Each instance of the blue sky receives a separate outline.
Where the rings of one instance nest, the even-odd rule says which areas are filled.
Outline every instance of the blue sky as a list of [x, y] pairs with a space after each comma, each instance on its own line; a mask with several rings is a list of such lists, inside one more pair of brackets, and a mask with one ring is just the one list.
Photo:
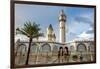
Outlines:
[[[16, 4], [15, 7], [15, 28], [19, 27], [23, 27], [23, 25], [26, 21], [37, 22], [35, 23], [40, 24], [41, 31], [46, 34], [44, 35], [46, 36], [47, 30], [47, 26], [48, 28], [49, 24], [52, 24], [55, 34], [56, 32], [56, 37], [57, 39], [55, 40], [59, 41], [59, 19], [58, 21], [59, 13], [62, 9], [63, 10], [67, 17], [66, 20], [67, 20], [66, 23], [66, 40], [69, 41], [74, 40], [72, 39], [85, 38], [93, 38], [94, 34], [93, 35], [94, 31], [93, 33], [94, 16], [94, 9], [92, 8], [75, 7], [67, 7], [61, 6], [63, 7], [59, 6], [53, 6], [37, 5], [21, 4]], [[16, 35], [16, 39], [17, 38], [23, 37], [24, 39], [24, 36], [20, 36]], [[46, 41], [46, 38], [47, 37], [42, 37], [45, 38]]]

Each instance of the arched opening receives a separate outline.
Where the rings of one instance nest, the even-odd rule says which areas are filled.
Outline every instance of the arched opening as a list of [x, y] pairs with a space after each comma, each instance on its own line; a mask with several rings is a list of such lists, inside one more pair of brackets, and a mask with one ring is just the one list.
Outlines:
[[63, 56], [63, 47], [59, 47], [58, 56], [59, 58], [59, 56]]
[[58, 51], [58, 47], [56, 45], [53, 47], [53, 51], [52, 53], [55, 57], [57, 55]]
[[87, 45], [81, 43], [77, 45], [77, 51], [79, 52], [83, 52], [87, 51], [86, 46]]
[[64, 47], [64, 62], [68, 62], [69, 60], [69, 56], [70, 56], [68, 47]]
[[51, 52], [51, 47], [47, 42], [45, 45], [44, 43], [41, 47], [41, 52], [43, 53], [47, 53]]
[[17, 48], [15, 55], [16, 55], [15, 60], [15, 64], [25, 64], [26, 56], [27, 48], [26, 50], [26, 45], [24, 44], [19, 44], [19, 46]]
[[38, 45], [34, 43], [34, 44], [31, 45], [31, 47], [30, 54], [33, 55], [37, 54], [37, 53], [39, 50], [39, 46]]
[[35, 43], [34, 42], [31, 46], [30, 51], [29, 60], [29, 64], [36, 64], [37, 60], [37, 56], [39, 51], [39, 46]]
[[94, 47], [93, 43], [90, 43], [88, 47], [88, 57], [89, 55], [88, 59], [91, 61], [95, 60], [94, 59]]
[[68, 47], [64, 47], [64, 55], [69, 55], [69, 51]]
[[87, 49], [85, 44], [81, 43], [77, 45], [77, 49], [79, 56], [80, 61], [87, 61]]
[[74, 46], [72, 44], [70, 47], [70, 54], [73, 55], [74, 53]]
[[47, 43], [46, 43], [42, 45], [40, 49], [41, 53], [41, 60], [42, 58], [41, 62], [44, 63], [48, 63], [51, 58], [50, 56], [51, 50], [51, 46]]
[[88, 51], [90, 52], [94, 52], [94, 46], [91, 42], [88, 47]]

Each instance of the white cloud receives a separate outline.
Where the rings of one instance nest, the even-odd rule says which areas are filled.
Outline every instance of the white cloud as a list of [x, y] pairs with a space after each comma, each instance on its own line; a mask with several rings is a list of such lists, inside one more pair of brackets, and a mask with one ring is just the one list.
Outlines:
[[85, 32], [83, 32], [79, 35], [77, 36], [80, 38], [84, 38], [88, 39], [93, 38], [93, 32], [92, 34], [88, 34]]
[[[15, 35], [15, 42], [19, 39], [22, 41], [28, 41], [29, 40], [26, 36], [19, 34], [17, 35]], [[47, 41], [47, 38], [45, 37], [39, 37], [39, 41]], [[34, 39], [34, 41], [37, 41], [37, 39]]]
[[71, 32], [67, 34], [67, 41], [72, 41], [74, 39], [79, 38], [76, 36], [78, 35], [72, 32]]
[[25, 36], [20, 34], [16, 34], [18, 35], [15, 35], [15, 42], [19, 39], [23, 41], [28, 41], [28, 38]]

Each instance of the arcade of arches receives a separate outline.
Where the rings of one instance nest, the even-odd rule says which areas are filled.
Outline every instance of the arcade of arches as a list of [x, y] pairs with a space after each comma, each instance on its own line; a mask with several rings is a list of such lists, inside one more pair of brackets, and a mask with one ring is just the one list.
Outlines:
[[[43, 64], [47, 63], [45, 64], [57, 63], [61, 63], [76, 62], [91, 61], [95, 60], [94, 59], [94, 50], [95, 52], [94, 48], [94, 45], [90, 43], [86, 44], [87, 43], [78, 43], [75, 47], [74, 45], [70, 45], [68, 46], [67, 44], [65, 45], [59, 43], [49, 42], [51, 43], [43, 42], [34, 42], [36, 43], [32, 43], [31, 48], [31, 50], [29, 56], [29, 64]], [[15, 49], [16, 56], [15, 57], [16, 61], [15, 62], [16, 65], [21, 65], [25, 64], [26, 56], [27, 56], [28, 44], [27, 42], [18, 42], [20, 43], [16, 44]], [[77, 60], [73, 60], [73, 56], [77, 56]], [[81, 61], [80, 58], [80, 57], [82, 57]], [[62, 53], [63, 55], [60, 54]]]

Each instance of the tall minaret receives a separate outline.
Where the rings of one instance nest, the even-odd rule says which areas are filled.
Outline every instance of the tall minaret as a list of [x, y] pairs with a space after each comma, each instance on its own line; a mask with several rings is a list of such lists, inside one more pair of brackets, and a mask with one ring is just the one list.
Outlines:
[[52, 39], [53, 29], [51, 23], [47, 29], [47, 35], [48, 41], [50, 41], [51, 43]]
[[60, 41], [61, 43], [65, 43], [66, 41], [66, 39], [65, 34], [66, 36], [65, 28], [66, 16], [67, 15], [65, 15], [63, 10], [61, 10], [60, 13], [59, 20], [60, 32]]

